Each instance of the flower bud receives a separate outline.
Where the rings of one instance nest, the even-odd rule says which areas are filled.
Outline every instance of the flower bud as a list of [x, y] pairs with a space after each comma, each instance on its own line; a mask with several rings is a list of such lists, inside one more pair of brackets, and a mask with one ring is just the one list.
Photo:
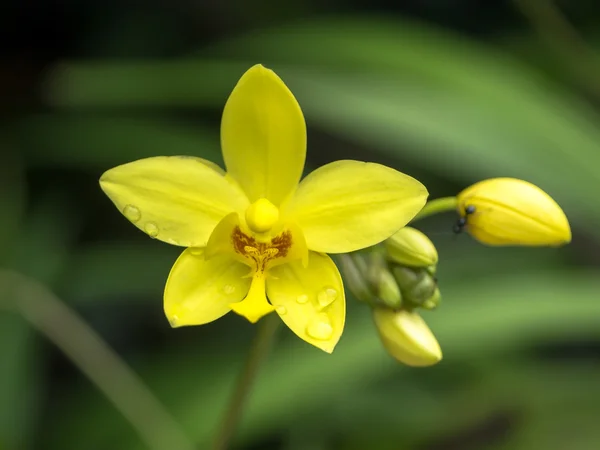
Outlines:
[[401, 266], [393, 266], [392, 269], [393, 274], [399, 286], [402, 291], [407, 291], [411, 289], [421, 280], [424, 275], [424, 271], [407, 267]]
[[356, 298], [361, 301], [371, 304], [376, 301], [375, 296], [366, 278], [366, 274], [368, 270], [367, 263], [362, 255], [358, 253], [340, 254], [340, 268], [344, 276], [344, 283]]
[[419, 367], [431, 366], [439, 362], [442, 358], [442, 352], [437, 340], [423, 319], [416, 313], [403, 310], [395, 311], [376, 307], [373, 311], [374, 320], [381, 340], [388, 353], [398, 361], [410, 366]]
[[400, 289], [393, 275], [388, 268], [388, 264], [383, 253], [379, 251], [372, 251], [367, 261], [368, 265], [367, 274], [367, 281], [376, 299], [371, 305], [375, 306], [380, 305], [394, 309], [401, 307], [402, 299]]
[[382, 269], [378, 275], [378, 281], [376, 287], [376, 294], [382, 304], [391, 309], [398, 309], [402, 304], [402, 295], [397, 283], [392, 273], [386, 269]]
[[495, 178], [479, 182], [462, 191], [457, 197], [459, 214], [466, 220], [466, 230], [476, 239], [482, 243], [495, 246], [515, 245], [530, 246], [559, 246], [569, 243], [571, 239], [571, 232], [568, 220], [559, 205], [546, 193], [535, 185], [522, 180], [510, 178]]
[[436, 309], [439, 305], [441, 301], [441, 294], [439, 288], [436, 288], [433, 295], [420, 306], [424, 309], [431, 310]]
[[434, 245], [426, 235], [417, 229], [410, 227], [404, 227], [397, 232], [385, 241], [385, 247], [388, 259], [397, 264], [413, 267], [422, 267], [435, 266], [438, 261], [438, 254]]
[[395, 266], [392, 270], [395, 278], [402, 294], [403, 299], [414, 307], [421, 306], [429, 299], [433, 296], [437, 287], [437, 282], [427, 269], [416, 269], [400, 266]]
[[434, 295], [435, 291], [437, 288], [437, 283], [435, 279], [427, 272], [425, 272], [422, 277], [417, 284], [412, 287], [407, 293], [406, 291], [407, 300], [415, 305], [421, 306]]

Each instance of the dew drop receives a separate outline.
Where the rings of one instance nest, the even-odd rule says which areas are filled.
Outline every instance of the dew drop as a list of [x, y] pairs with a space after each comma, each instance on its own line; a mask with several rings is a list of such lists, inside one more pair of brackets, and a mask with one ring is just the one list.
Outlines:
[[230, 295], [234, 293], [236, 289], [235, 286], [231, 285], [225, 285], [223, 288], [223, 292], [228, 295]]
[[180, 244], [179, 242], [172, 238], [169, 238], [168, 237], [167, 242], [172, 245], [179, 246]]
[[141, 218], [141, 213], [139, 209], [133, 205], [129, 204], [124, 207], [123, 212], [123, 213], [127, 219], [134, 223], [138, 222]]
[[171, 326], [172, 327], [177, 327], [179, 322], [179, 318], [177, 315], [173, 315], [169, 318], [169, 322]]
[[337, 290], [333, 288], [329, 287], [325, 287], [318, 293], [317, 297], [319, 305], [324, 308], [330, 305], [337, 298], [338, 294]]
[[280, 305], [276, 307], [276, 311], [279, 315], [283, 315], [287, 313], [287, 308], [285, 306], [281, 305]]
[[308, 301], [308, 295], [304, 294], [297, 296], [296, 300], [298, 304], [306, 304]]
[[196, 247], [191, 247], [190, 249], [190, 253], [195, 256], [202, 256], [205, 249]]
[[308, 324], [306, 329], [306, 333], [311, 337], [315, 339], [322, 340], [326, 340], [331, 338], [333, 334], [333, 328], [330, 320], [326, 313], [319, 313], [310, 320]]
[[152, 222], [147, 222], [144, 227], [145, 231], [150, 237], [155, 238], [157, 237], [159, 233], [159, 229], [157, 225], [156, 224]]

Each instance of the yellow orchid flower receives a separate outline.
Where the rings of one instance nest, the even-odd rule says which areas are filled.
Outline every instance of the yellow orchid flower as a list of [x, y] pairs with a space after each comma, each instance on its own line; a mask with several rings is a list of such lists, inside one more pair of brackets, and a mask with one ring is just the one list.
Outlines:
[[176, 261], [168, 278], [164, 294], [164, 311], [173, 327], [204, 324], [216, 320], [232, 310], [254, 322], [274, 310], [292, 331], [304, 340], [330, 353], [342, 334], [345, 318], [345, 297], [341, 278], [336, 266], [326, 253], [346, 253], [376, 244], [387, 238], [413, 218], [424, 205], [428, 194], [426, 189], [419, 181], [383, 165], [347, 160], [328, 164], [314, 171], [300, 182], [306, 156], [306, 126], [299, 104], [277, 74], [257, 64], [242, 76], [227, 101], [221, 122], [221, 144], [227, 172], [209, 161], [188, 157], [151, 157], [116, 167], [103, 174], [100, 180], [101, 187], [121, 212], [137, 227], [152, 237], [170, 244], [187, 247]]

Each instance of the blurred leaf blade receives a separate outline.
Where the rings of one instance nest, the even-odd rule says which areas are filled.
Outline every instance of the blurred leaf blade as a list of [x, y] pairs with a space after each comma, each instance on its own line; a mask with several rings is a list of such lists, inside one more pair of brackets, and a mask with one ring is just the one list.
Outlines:
[[190, 155], [202, 157], [222, 165], [222, 160], [218, 139], [218, 130], [199, 124], [189, 127], [160, 120], [122, 116], [116, 117], [61, 115], [39, 115], [26, 118], [16, 124], [16, 131], [19, 135], [25, 149], [28, 162], [39, 166], [58, 165], [62, 167], [106, 168], [150, 156]]
[[[474, 44], [464, 39], [421, 24], [377, 18], [308, 20], [295, 27], [276, 28], [248, 35], [207, 49], [202, 55], [229, 55], [241, 61], [266, 60], [283, 76], [298, 97], [310, 121], [334, 133], [389, 153], [399, 159], [410, 159], [425, 168], [433, 168], [439, 173], [452, 173], [454, 177], [474, 179], [495, 175], [515, 175], [541, 185], [562, 203], [573, 203], [577, 208], [566, 213], [585, 213], [582, 222], [592, 230], [600, 229], [600, 217], [595, 214], [593, 191], [600, 178], [600, 119], [590, 106], [545, 78], [541, 74], [494, 48]], [[189, 61], [149, 63], [132, 76], [123, 76], [125, 88], [133, 78], [142, 86], [159, 78], [167, 85], [181, 86], [181, 66], [187, 67], [189, 87], [214, 81], [214, 72], [203, 70], [204, 65], [236, 78], [250, 65], [200, 61], [195, 64]], [[180, 99], [158, 84], [140, 94], [138, 105], [182, 105]], [[103, 71], [128, 71], [127, 66], [99, 65], [94, 67], [73, 65], [73, 72], [82, 71], [81, 79], [89, 78], [102, 87]], [[82, 93], [89, 105], [103, 106], [102, 102]], [[226, 90], [226, 83], [214, 83], [216, 91]], [[205, 106], [204, 98], [195, 102], [190, 94], [190, 104]]]
[[[33, 442], [34, 431], [40, 418], [41, 392], [44, 387], [44, 368], [36, 335], [27, 323], [10, 308], [10, 302], [14, 301], [9, 292], [2, 292], [1, 301], [6, 312], [0, 313], [0, 350], [3, 356], [2, 370], [0, 370], [0, 396], [3, 400], [0, 404], [0, 443], [7, 448], [30, 448]], [[7, 262], [12, 269], [27, 274], [48, 284], [54, 283], [64, 267], [69, 248], [77, 234], [79, 222], [70, 212], [61, 193], [50, 191], [44, 197], [38, 200], [23, 218], [23, 223], [16, 237], [13, 237], [15, 250]]]
[[[600, 304], [595, 300], [600, 283], [595, 273], [570, 275], [557, 272], [551, 278], [547, 272], [535, 275], [509, 276], [465, 284], [458, 281], [444, 287], [445, 301], [443, 311], [428, 315], [427, 319], [443, 346], [446, 358], [457, 361], [475, 357], [483, 352], [489, 355], [503, 352], [537, 340], [597, 333], [600, 314]], [[297, 414], [307, 414], [366, 383], [373, 383], [396, 370], [397, 366], [381, 349], [366, 310], [362, 309], [362, 318], [353, 315], [341, 345], [331, 357], [315, 352], [296, 341], [275, 355], [265, 368], [248, 409], [241, 436], [245, 440], [255, 438], [273, 430], [285, 427]], [[240, 361], [236, 357], [237, 352], [225, 352], [227, 357], [198, 359], [191, 356], [167, 357], [160, 363], [153, 363], [151, 371], [142, 371], [148, 381], [173, 409], [201, 445], [207, 442], [216, 423], [219, 410], [223, 407]], [[164, 382], [174, 367], [185, 367], [186, 371], [180, 375], [176, 386]], [[563, 301], [576, 289], [578, 293], [578, 301], [569, 305]], [[486, 299], [476, 303], [458, 300], [468, 291], [469, 297]], [[202, 367], [220, 367], [218, 373], [208, 372]], [[273, 383], [268, 373], [277, 374], [278, 383]], [[97, 409], [92, 415], [102, 414]]]
[[25, 168], [23, 162], [20, 157], [7, 140], [1, 139], [0, 146], [5, 147], [1, 149], [0, 166], [0, 260], [3, 263], [10, 259], [15, 251], [15, 236], [17, 236], [26, 210], [27, 194], [27, 189], [25, 175]]
[[[246, 65], [233, 61], [207, 61], [195, 59], [173, 61], [159, 61], [151, 60], [136, 62], [105, 61], [101, 62], [75, 63], [65, 62], [56, 66], [46, 74], [44, 93], [48, 103], [58, 107], [79, 108], [124, 108], [157, 107], [190, 107], [224, 105], [228, 95], [242, 72], [247, 69]], [[223, 74], [232, 74], [230, 79]]]
[[179, 249], [162, 245], [119, 243], [103, 243], [98, 245], [85, 247], [72, 255], [65, 271], [68, 275], [68, 279], [63, 280], [59, 288], [61, 293], [72, 302], [81, 304], [92, 303], [117, 297], [121, 300], [132, 301], [138, 298], [144, 298], [162, 291], [171, 267], [177, 258]]

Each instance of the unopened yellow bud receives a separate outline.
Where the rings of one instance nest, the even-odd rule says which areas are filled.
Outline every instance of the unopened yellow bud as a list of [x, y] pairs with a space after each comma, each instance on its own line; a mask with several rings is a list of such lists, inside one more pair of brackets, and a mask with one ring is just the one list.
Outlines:
[[398, 361], [410, 366], [419, 367], [431, 366], [439, 362], [442, 358], [442, 352], [437, 340], [423, 319], [416, 313], [402, 310], [398, 311], [376, 307], [373, 311], [374, 320], [382, 342], [388, 353]]
[[514, 245], [531, 246], [559, 246], [569, 243], [571, 239], [571, 232], [568, 220], [561, 208], [549, 195], [535, 185], [522, 180], [510, 178], [495, 178], [479, 182], [462, 191], [457, 197], [459, 214], [463, 217], [466, 223], [465, 228], [473, 237], [484, 244], [498, 246]]
[[435, 266], [438, 261], [438, 253], [432, 241], [422, 232], [412, 227], [404, 227], [397, 232], [385, 241], [385, 246], [388, 259], [393, 262], [402, 265], [414, 267], [424, 267]]

